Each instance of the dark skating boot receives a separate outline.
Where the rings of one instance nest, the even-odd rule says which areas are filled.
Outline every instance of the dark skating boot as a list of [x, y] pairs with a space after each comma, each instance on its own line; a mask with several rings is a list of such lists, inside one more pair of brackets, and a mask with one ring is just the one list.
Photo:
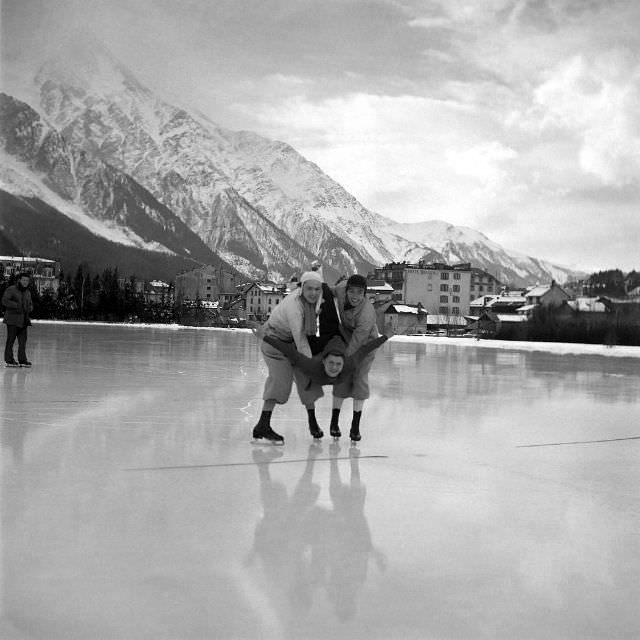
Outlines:
[[332, 416], [330, 424], [330, 435], [336, 439], [341, 437], [341, 431], [339, 425], [339, 419], [340, 409], [332, 409]]
[[253, 430], [253, 438], [257, 440], [263, 438], [276, 444], [284, 443], [284, 438], [273, 430], [270, 425], [271, 411], [263, 411], [261, 415], [258, 423]]
[[361, 437], [359, 429], [361, 414], [362, 416], [362, 411], [357, 411], [359, 412], [353, 411], [353, 417], [350, 432], [350, 438], [352, 442], [357, 442], [361, 440]]
[[324, 435], [323, 431], [322, 431], [317, 422], [314, 409], [308, 409], [308, 415], [309, 431], [314, 439], [321, 439]]

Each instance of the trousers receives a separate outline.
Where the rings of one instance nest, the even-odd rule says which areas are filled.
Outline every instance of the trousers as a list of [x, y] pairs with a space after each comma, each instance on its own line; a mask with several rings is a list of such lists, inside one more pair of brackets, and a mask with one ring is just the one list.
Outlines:
[[7, 324], [7, 336], [5, 346], [4, 357], [6, 364], [14, 361], [13, 349], [16, 338], [18, 342], [18, 362], [23, 363], [27, 362], [26, 350], [27, 334], [27, 326], [19, 327], [15, 325]]

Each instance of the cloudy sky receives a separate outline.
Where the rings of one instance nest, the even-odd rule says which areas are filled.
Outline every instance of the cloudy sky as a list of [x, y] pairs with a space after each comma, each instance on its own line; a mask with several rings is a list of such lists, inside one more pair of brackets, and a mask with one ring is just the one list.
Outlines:
[[5, 86], [10, 87], [45, 52], [77, 29], [94, 32], [141, 79], [165, 97], [195, 106], [223, 127], [246, 129], [289, 143], [347, 189], [368, 208], [401, 222], [439, 219], [477, 229], [505, 247], [586, 271], [609, 268], [640, 269], [640, 2], [633, 0], [126, 0], [2, 0], [2, 51]]

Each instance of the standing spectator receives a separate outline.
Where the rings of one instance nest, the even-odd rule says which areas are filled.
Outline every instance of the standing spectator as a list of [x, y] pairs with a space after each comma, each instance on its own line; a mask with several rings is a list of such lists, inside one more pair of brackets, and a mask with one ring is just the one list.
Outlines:
[[[11, 367], [20, 366], [30, 367], [32, 363], [28, 361], [26, 353], [27, 329], [31, 324], [29, 315], [34, 310], [30, 291], [28, 290], [31, 274], [24, 272], [19, 274], [16, 284], [9, 286], [2, 297], [2, 305], [5, 309], [3, 322], [7, 325], [7, 335], [4, 356], [6, 365]], [[18, 362], [14, 357], [13, 346], [17, 337], [18, 343]]]

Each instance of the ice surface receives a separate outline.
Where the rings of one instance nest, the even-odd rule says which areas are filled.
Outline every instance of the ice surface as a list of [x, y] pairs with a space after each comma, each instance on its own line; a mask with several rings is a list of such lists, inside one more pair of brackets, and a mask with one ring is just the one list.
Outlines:
[[[411, 342], [395, 338], [379, 350], [371, 375], [372, 397], [364, 406], [361, 446], [351, 451], [346, 441], [314, 447], [306, 429], [306, 414], [294, 393], [288, 405], [276, 408], [272, 423], [287, 439], [284, 447], [255, 446], [248, 441], [260, 407], [265, 370], [254, 338], [248, 332], [38, 323], [30, 331], [28, 351], [34, 369], [2, 369], [2, 526], [0, 637], [4, 639], [129, 639], [324, 638], [408, 639], [635, 638], [639, 636], [640, 512], [640, 360], [630, 357], [605, 357], [598, 353], [555, 353], [424, 338]], [[329, 427], [330, 393], [316, 407], [322, 426]], [[351, 403], [345, 402], [340, 426], [348, 432]]]

